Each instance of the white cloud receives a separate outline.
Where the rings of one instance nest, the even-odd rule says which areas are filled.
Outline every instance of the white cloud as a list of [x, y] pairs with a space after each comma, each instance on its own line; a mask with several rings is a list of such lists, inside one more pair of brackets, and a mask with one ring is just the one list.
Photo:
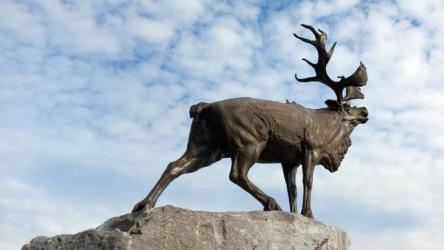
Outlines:
[[47, 27], [51, 34], [48, 38], [53, 45], [67, 50], [68, 53], [80, 54], [91, 53], [102, 53], [114, 55], [120, 52], [121, 46], [116, 36], [109, 30], [104, 27], [100, 27], [95, 20], [94, 6], [84, 3], [74, 4], [74, 3], [65, 5], [56, 0], [39, 2], [38, 5], [41, 9], [41, 15], [45, 17]]
[[[430, 236], [441, 234], [444, 215], [438, 208], [444, 205], [441, 183], [444, 173], [441, 167], [444, 144], [442, 111], [444, 107], [443, 71], [444, 29], [440, 21], [444, 15], [441, 1], [408, 2], [375, 1], [305, 1], [277, 10], [263, 4], [244, 1], [233, 3], [202, 1], [133, 1], [60, 2], [55, 0], [29, 3], [0, 2], [0, 112], [5, 117], [0, 124], [0, 172], [5, 180], [0, 184], [1, 240], [6, 249], [16, 249], [33, 236], [73, 232], [97, 225], [106, 218], [126, 211], [150, 189], [168, 163], [178, 158], [184, 151], [191, 121], [188, 116], [189, 105], [202, 101], [211, 101], [239, 96], [249, 96], [280, 101], [291, 99], [310, 107], [318, 107], [333, 94], [322, 84], [296, 84], [292, 74], [311, 75], [312, 69], [299, 59], [306, 57], [315, 61], [316, 53], [312, 47], [295, 39], [291, 33], [312, 37], [299, 23], [313, 24], [329, 32], [329, 45], [338, 40], [338, 47], [328, 69], [331, 76], [351, 74], [362, 60], [368, 68], [369, 84], [363, 89], [367, 99], [355, 103], [367, 106], [370, 112], [370, 121], [356, 129], [352, 136], [353, 144], [339, 172], [333, 175], [319, 167], [316, 171], [313, 207], [316, 216], [327, 223], [338, 223], [351, 234], [352, 247], [372, 249], [436, 249], [439, 242]], [[206, 210], [261, 209], [260, 204], [228, 180], [229, 161], [225, 160], [204, 170], [179, 178], [166, 191], [159, 202]], [[250, 177], [268, 193], [276, 197], [284, 208], [287, 204], [280, 166], [254, 167]], [[116, 192], [111, 194], [119, 203], [99, 194], [92, 202], [77, 188], [88, 187], [90, 194]], [[79, 185], [56, 182], [69, 176]], [[48, 174], [57, 170], [57, 178], [48, 179]]]
[[137, 17], [139, 18], [134, 18], [129, 21], [128, 26], [129, 33], [132, 33], [144, 39], [148, 42], [153, 42], [164, 43], [168, 41], [174, 33], [174, 28], [172, 25], [165, 22], [147, 19], [148, 18]]
[[24, 6], [10, 2], [6, 1], [1, 3], [0, 4], [0, 29], [7, 33], [9, 36], [16, 35], [20, 42], [28, 44], [36, 44], [41, 45], [45, 38], [45, 31], [43, 27], [39, 24], [39, 20], [32, 15]]
[[[83, 205], [73, 204], [65, 199], [49, 199], [43, 190], [35, 190], [35, 187], [30, 187], [26, 184], [13, 179], [9, 179], [8, 183], [15, 183], [9, 188], [2, 185], [0, 192], [1, 196], [0, 203], [2, 225], [0, 228], [2, 247], [4, 249], [18, 249], [33, 237], [44, 234], [48, 236], [66, 232], [73, 233], [87, 229], [96, 227], [97, 221], [104, 221], [114, 213], [111, 210], [103, 206], [91, 205], [87, 210]], [[16, 188], [19, 184], [19, 189]]]
[[361, 1], [357, 0], [334, 0], [332, 1], [320, 1], [316, 3], [314, 9], [314, 14], [315, 12], [317, 16], [327, 16], [338, 13], [339, 12], [346, 11], [353, 7]]
[[329, 16], [337, 14], [341, 14], [344, 12], [348, 11], [362, 1], [358, 0], [324, 0], [322, 1], [315, 1], [317, 2], [309, 1], [303, 1], [295, 7], [304, 15], [304, 20], [306, 16], [310, 19]]
[[159, 1], [151, 0], [149, 1], [140, 1], [140, 5], [142, 6], [144, 11], [148, 14], [158, 19], [162, 19], [164, 20], [169, 19], [175, 22], [179, 25], [189, 24], [192, 23], [202, 15], [210, 1], [202, 0], [194, 0], [185, 2], [179, 0], [175, 0]]

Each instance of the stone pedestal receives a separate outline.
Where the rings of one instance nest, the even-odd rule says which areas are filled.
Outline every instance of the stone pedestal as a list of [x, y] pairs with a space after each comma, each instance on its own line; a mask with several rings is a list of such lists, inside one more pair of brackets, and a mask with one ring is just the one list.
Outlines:
[[115, 217], [110, 219], [95, 229], [88, 230], [72, 235], [60, 235], [52, 237], [37, 237], [23, 247], [22, 250], [52, 249], [113, 249], [117, 250], [168, 249], [200, 249], [204, 250], [213, 249], [288, 249], [303, 250], [308, 249], [315, 250], [331, 250], [335, 249], [345, 250], [349, 248], [349, 241], [345, 232], [341, 230], [302, 216], [277, 211], [269, 212], [256, 211], [250, 212], [212, 212], [194, 211], [170, 206], [166, 206]]

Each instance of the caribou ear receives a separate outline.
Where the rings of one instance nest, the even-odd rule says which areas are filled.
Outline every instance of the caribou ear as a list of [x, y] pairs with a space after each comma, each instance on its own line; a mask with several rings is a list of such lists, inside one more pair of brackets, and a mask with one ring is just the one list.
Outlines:
[[325, 101], [325, 104], [331, 109], [338, 110], [340, 107], [339, 103], [335, 100], [329, 99]]
[[356, 87], [348, 86], [346, 89], [346, 95], [343, 99], [343, 101], [348, 101], [354, 99], [364, 99], [364, 95], [361, 91], [361, 89], [360, 87]]

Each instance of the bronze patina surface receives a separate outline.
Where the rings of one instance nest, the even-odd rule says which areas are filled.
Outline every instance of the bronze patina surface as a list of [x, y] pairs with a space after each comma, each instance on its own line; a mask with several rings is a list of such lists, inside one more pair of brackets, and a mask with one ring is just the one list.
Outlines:
[[[229, 179], [256, 198], [264, 207], [265, 211], [282, 210], [275, 200], [266, 194], [248, 179], [248, 171], [256, 162], [265, 163], [281, 163], [284, 174], [290, 205], [290, 212], [297, 213], [295, 176], [297, 168], [302, 164], [303, 182], [303, 196], [302, 215], [313, 218], [311, 206], [311, 195], [314, 166], [321, 165], [333, 173], [338, 169], [351, 143], [349, 136], [357, 125], [367, 122], [368, 111], [365, 107], [350, 107], [350, 100], [364, 97], [359, 88], [367, 84], [366, 67], [361, 63], [357, 70], [349, 77], [340, 76], [338, 81], [333, 81], [327, 74], [326, 67], [334, 51], [336, 42], [328, 52], [324, 46], [328, 35], [323, 31], [304, 24], [302, 26], [310, 30], [316, 36], [314, 41], [294, 34], [295, 37], [314, 46], [318, 53], [318, 62], [314, 63], [304, 59], [316, 71], [316, 76], [301, 79], [296, 76], [297, 80], [302, 82], [319, 81], [333, 90], [338, 99], [325, 101], [328, 107], [319, 109], [308, 109], [294, 102], [283, 103], [244, 97], [208, 103], [201, 102], [190, 107], [190, 115], [193, 119], [186, 152], [177, 160], [170, 163], [147, 197], [135, 205], [133, 212], [138, 211], [146, 207], [154, 207], [158, 198], [171, 181], [183, 174], [192, 172], [225, 158], [231, 158], [232, 163]], [[346, 92], [345, 98], [343, 94], [344, 88]]]

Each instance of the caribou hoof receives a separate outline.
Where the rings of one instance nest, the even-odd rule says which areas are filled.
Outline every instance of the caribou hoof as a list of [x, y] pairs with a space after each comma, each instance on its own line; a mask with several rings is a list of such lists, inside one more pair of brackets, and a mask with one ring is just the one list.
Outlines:
[[138, 202], [134, 207], [132, 211], [132, 213], [134, 213], [142, 210], [146, 208], [146, 207], [151, 208], [153, 207], [151, 206], [149, 206], [146, 200], [141, 200], [143, 201]]
[[311, 210], [305, 210], [301, 212], [302, 215], [309, 218], [314, 219], [314, 218], [313, 214]]
[[264, 211], [282, 211], [282, 210], [275, 200], [274, 199], [270, 199], [267, 204], [268, 205], [264, 206]]

